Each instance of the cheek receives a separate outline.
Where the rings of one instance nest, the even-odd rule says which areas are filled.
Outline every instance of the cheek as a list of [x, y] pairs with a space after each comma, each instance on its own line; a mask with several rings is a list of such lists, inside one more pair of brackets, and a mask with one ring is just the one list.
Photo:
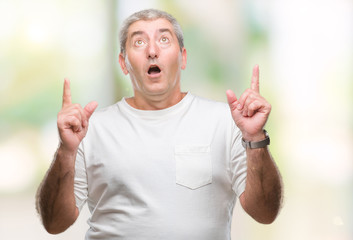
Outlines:
[[142, 63], [139, 62], [139, 58], [136, 58], [130, 57], [130, 61], [128, 57], [126, 57], [125, 63], [126, 61], [126, 66], [130, 74], [132, 73], [137, 74], [143, 74], [143, 70], [141, 69]]
[[172, 68], [174, 72], [180, 71], [182, 67], [182, 59], [180, 53], [179, 55], [176, 59], [175, 57], [174, 59], [171, 63]]

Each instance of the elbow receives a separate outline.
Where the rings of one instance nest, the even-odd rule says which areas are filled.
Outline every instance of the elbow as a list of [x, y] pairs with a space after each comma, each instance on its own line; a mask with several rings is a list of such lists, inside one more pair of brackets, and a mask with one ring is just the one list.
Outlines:
[[245, 210], [256, 222], [267, 225], [272, 224], [276, 219], [278, 215], [278, 212], [267, 212], [262, 210], [264, 209], [257, 209], [257, 211], [247, 211]]
[[255, 217], [253, 216], [254, 219], [258, 222], [262, 224], [268, 225], [273, 223], [276, 219], [278, 215], [278, 213], [273, 214], [273, 213], [271, 214], [267, 214], [269, 215], [259, 217]]
[[277, 204], [270, 204], [266, 206], [266, 205], [254, 212], [253, 211], [252, 217], [258, 222], [262, 224], [271, 224], [276, 220], [279, 215], [281, 208], [281, 204], [279, 203]]
[[46, 231], [50, 234], [54, 234], [53, 235], [61, 233], [65, 231], [71, 224], [70, 225], [64, 224], [61, 223], [64, 221], [59, 221], [51, 216], [46, 212], [45, 211], [43, 212], [40, 211], [40, 207], [38, 207], [37, 210], [43, 226]]
[[57, 228], [50, 225], [44, 225], [45, 230], [50, 234], [57, 235], [55, 234], [59, 234], [65, 231], [66, 229], [61, 230]]
[[63, 223], [59, 224], [55, 222], [47, 223], [43, 222], [43, 225], [46, 231], [50, 234], [54, 235], [59, 234], [67, 230], [72, 224], [73, 223]]
[[269, 225], [267, 224], [272, 224], [277, 218], [279, 214], [281, 208], [281, 204], [266, 204], [259, 202], [255, 204], [250, 204], [250, 205], [246, 202], [244, 198], [241, 200], [243, 200], [242, 204], [243, 208], [253, 219], [259, 223]]
[[78, 211], [77, 208], [74, 215], [70, 215], [58, 216], [55, 218], [43, 218], [43, 215], [42, 218], [42, 222], [45, 229], [49, 234], [53, 234], [54, 235], [59, 234], [65, 231], [74, 223], [78, 216]]
[[267, 225], [271, 224], [276, 220], [277, 216], [273, 217], [270, 217], [266, 219], [267, 220], [262, 223], [263, 224], [267, 224]]

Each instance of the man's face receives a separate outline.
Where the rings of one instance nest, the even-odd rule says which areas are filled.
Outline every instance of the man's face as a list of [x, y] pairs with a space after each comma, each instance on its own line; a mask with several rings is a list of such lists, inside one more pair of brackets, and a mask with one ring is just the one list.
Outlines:
[[135, 96], [141, 96], [148, 97], [161, 95], [168, 96], [180, 93], [180, 79], [181, 69], [185, 69], [186, 63], [186, 50], [183, 48], [181, 52], [177, 37], [174, 32], [171, 24], [168, 20], [160, 18], [152, 21], [145, 21], [141, 20], [134, 23], [129, 27], [126, 45], [126, 57], [119, 55], [119, 61], [123, 71], [126, 74], [130, 74], [135, 94]]

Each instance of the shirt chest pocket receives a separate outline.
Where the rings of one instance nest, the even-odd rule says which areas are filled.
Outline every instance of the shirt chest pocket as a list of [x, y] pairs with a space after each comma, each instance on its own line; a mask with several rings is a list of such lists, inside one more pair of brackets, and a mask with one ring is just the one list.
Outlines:
[[191, 189], [196, 189], [201, 187], [212, 183], [212, 163], [211, 159], [210, 146], [198, 146], [176, 145], [175, 148], [176, 175], [176, 183], [183, 186], [187, 187]]

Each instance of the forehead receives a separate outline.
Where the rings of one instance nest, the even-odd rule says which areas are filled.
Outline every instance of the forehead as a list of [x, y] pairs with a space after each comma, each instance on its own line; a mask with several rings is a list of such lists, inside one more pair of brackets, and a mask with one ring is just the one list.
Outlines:
[[175, 34], [174, 31], [172, 24], [167, 20], [163, 18], [157, 18], [159, 19], [151, 20], [141, 20], [137, 21], [130, 25], [129, 29], [128, 30], [128, 37], [131, 37], [134, 33], [139, 32], [149, 34], [153, 34], [160, 31], [162, 29], [167, 29], [173, 34]]

